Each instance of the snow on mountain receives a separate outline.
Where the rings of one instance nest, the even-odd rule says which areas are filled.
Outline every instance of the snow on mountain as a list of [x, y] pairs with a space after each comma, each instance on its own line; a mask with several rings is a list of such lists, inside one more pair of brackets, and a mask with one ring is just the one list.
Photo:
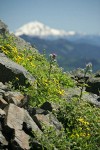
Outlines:
[[51, 28], [45, 25], [44, 24], [37, 21], [33, 22], [31, 22], [27, 24], [23, 25], [23, 26], [16, 30], [15, 34], [16, 36], [20, 36], [24, 34], [30, 36], [38, 36], [42, 38], [43, 38], [56, 37], [54, 38], [58, 37], [62, 37], [73, 36], [77, 34], [73, 31], [71, 31], [67, 32], [63, 30], [59, 30]]
[[52, 40], [62, 38], [62, 39], [66, 39], [72, 42], [81, 43], [87, 43], [91, 44], [98, 45], [100, 46], [100, 37], [99, 33], [98, 35], [90, 35], [83, 33], [79, 33], [72, 31], [66, 32], [68, 31], [53, 29], [55, 28], [49, 28], [51, 27], [47, 26], [40, 22], [36, 21], [35, 22], [31, 22], [24, 25], [18, 29], [16, 30], [15, 34], [16, 36], [20, 36], [24, 35], [28, 37], [29, 38], [34, 37], [38, 37], [44, 39], [48, 39]]

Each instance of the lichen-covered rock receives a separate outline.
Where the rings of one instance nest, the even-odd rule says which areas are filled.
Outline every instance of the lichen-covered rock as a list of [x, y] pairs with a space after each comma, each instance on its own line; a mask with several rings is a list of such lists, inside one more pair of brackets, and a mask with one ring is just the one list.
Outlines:
[[34, 121], [33, 120], [25, 109], [19, 107], [13, 104], [9, 104], [4, 110], [7, 114], [6, 118], [5, 119], [5, 126], [6, 126], [11, 129], [16, 129], [14, 130], [18, 129], [16, 130], [22, 130], [23, 126], [23, 123], [26, 123], [27, 127], [28, 127], [32, 130], [30, 131], [39, 132], [41, 135], [41, 132]]
[[11, 142], [12, 148], [14, 150], [30, 150], [29, 141], [30, 138], [29, 135], [27, 135], [24, 131], [20, 130], [22, 131], [18, 130], [15, 130], [14, 135], [14, 137]]
[[42, 132], [41, 131], [35, 122], [36, 121], [32, 121], [34, 120], [32, 119], [27, 111], [27, 110], [24, 109], [24, 118], [23, 122], [24, 124], [24, 128], [27, 133], [27, 130], [30, 135], [32, 133], [29, 133], [33, 131], [33, 133], [36, 133], [41, 136]]
[[11, 146], [12, 146], [14, 150], [26, 150], [24, 149], [29, 150], [29, 139], [31, 134], [32, 136], [32, 132], [39, 135], [40, 137], [42, 133], [42, 132], [30, 116], [27, 111], [23, 108], [21, 108], [15, 105], [10, 103], [4, 110], [6, 113], [6, 115], [4, 121], [4, 132], [5, 136], [8, 140], [9, 141], [11, 142]]
[[9, 103], [13, 103], [18, 106], [21, 106], [22, 102], [23, 104], [24, 99], [24, 95], [19, 92], [14, 91], [12, 92], [13, 91], [9, 91], [5, 93], [4, 92], [4, 97], [7, 102]]
[[24, 109], [16, 106], [17, 105], [12, 104], [10, 104], [3, 110], [5, 111], [7, 115], [6, 115], [4, 124], [7, 129], [9, 129], [8, 131], [9, 133], [12, 129], [17, 130], [22, 130], [23, 126], [24, 114]]
[[53, 114], [49, 113], [47, 114], [39, 114], [41, 113], [37, 114], [33, 116], [33, 120], [34, 120], [41, 130], [43, 130], [43, 125], [48, 126], [46, 127], [50, 127], [51, 126], [55, 128], [55, 129], [60, 131], [62, 129], [62, 125]]

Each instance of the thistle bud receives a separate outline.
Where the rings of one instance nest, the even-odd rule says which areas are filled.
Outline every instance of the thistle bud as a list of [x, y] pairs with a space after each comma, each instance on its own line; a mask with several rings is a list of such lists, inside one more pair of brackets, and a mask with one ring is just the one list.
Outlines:
[[87, 72], [92, 72], [92, 63], [91, 62], [87, 64], [86, 63], [86, 68]]
[[56, 56], [58, 56], [54, 53], [52, 54], [49, 55], [49, 56], [52, 62], [56, 62]]
[[53, 53], [52, 56], [53, 60], [54, 58], [55, 60], [57, 55]]

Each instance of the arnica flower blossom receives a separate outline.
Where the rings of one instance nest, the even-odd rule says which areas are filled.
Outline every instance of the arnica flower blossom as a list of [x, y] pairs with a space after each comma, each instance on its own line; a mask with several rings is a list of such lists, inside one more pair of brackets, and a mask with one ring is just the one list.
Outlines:
[[32, 62], [30, 63], [32, 67], [36, 67], [35, 66]]
[[65, 91], [63, 90], [59, 90], [58, 93], [63, 96]]
[[78, 121], [85, 125], [89, 125], [89, 122], [85, 121], [83, 118], [79, 118]]

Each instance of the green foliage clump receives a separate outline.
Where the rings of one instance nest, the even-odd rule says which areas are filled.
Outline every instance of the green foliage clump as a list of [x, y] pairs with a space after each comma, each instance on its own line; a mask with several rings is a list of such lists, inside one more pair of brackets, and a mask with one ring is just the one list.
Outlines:
[[[42, 150], [57, 150], [55, 149], [60, 150], [66, 150], [67, 143], [66, 139], [66, 135], [63, 129], [61, 131], [57, 131], [54, 129], [55, 128], [51, 126], [49, 127], [44, 126], [43, 136], [39, 136], [36, 134], [37, 139], [36, 137], [35, 141], [36, 139], [41, 146], [42, 148]], [[30, 143], [31, 147], [32, 145], [32, 144], [34, 140], [35, 139], [31, 138]]]
[[[5, 39], [0, 38], [1, 50], [11, 59], [17, 63], [23, 66], [34, 76], [36, 80], [34, 84], [34, 85], [27, 89], [25, 87], [24, 91], [31, 96], [31, 99], [30, 104], [33, 106], [39, 105], [43, 103], [48, 100], [51, 101], [59, 101], [64, 94], [64, 88], [72, 86], [72, 87], [74, 86], [74, 82], [71, 79], [67, 74], [65, 75], [62, 70], [58, 67], [57, 68], [57, 64], [52, 62], [51, 58], [48, 62], [47, 60], [44, 56], [44, 55], [39, 54], [37, 51], [33, 51], [29, 49], [27, 49], [21, 50], [17, 48], [15, 42], [14, 44], [13, 36], [9, 35], [7, 35]], [[37, 88], [36, 86], [37, 84]]]
[[92, 106], [88, 103], [84, 101], [79, 102], [81, 103], [77, 103], [78, 101], [78, 99], [74, 98], [73, 99], [71, 102], [71, 103], [66, 102], [62, 104], [59, 111], [57, 115], [58, 116], [58, 120], [61, 121], [64, 127], [66, 134], [66, 139], [68, 143], [67, 147], [68, 147], [69, 150], [90, 150], [94, 149], [95, 150], [99, 150], [100, 146], [100, 119], [100, 109], [94, 106]]

